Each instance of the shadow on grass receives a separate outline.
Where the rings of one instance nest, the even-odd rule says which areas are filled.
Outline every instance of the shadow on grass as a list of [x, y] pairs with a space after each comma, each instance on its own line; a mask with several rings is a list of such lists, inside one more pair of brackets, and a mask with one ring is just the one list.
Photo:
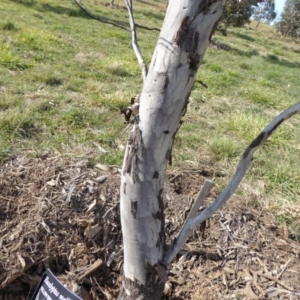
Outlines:
[[58, 14], [67, 15], [73, 17], [80, 17], [88, 19], [90, 19], [90, 17], [86, 15], [83, 11], [78, 8], [71, 8], [65, 7], [58, 5], [54, 5], [46, 3], [40, 3], [36, 8], [38, 11], [43, 12], [52, 12]]
[[283, 59], [279, 59], [276, 55], [270, 54], [263, 58], [267, 61], [267, 62], [281, 66], [287, 67], [290, 68], [300, 68], [300, 63], [296, 62], [291, 62]]
[[129, 27], [127, 22], [125, 22], [105, 17], [104, 15], [100, 16], [94, 15], [94, 12], [89, 12], [94, 16], [92, 17], [91, 17], [86, 13], [78, 7], [74, 8], [71, 8], [63, 7], [59, 5], [57, 6], [53, 5], [46, 3], [48, 4], [40, 4], [38, 8], [37, 9], [41, 12], [45, 11], [49, 11], [58, 14], [65, 14], [71, 17], [80, 17], [86, 19], [92, 19], [114, 26], [114, 25], [118, 27]]
[[231, 51], [235, 54], [241, 56], [247, 57], [258, 56], [259, 54], [259, 52], [255, 49], [251, 49], [253, 50], [246, 51], [236, 48], [232, 48]]
[[233, 34], [237, 37], [248, 41], [254, 42], [255, 40], [256, 39], [246, 34], [237, 32], [238, 33], [234, 32], [231, 34]]
[[293, 49], [293, 52], [298, 53], [300, 54], [300, 49]]
[[211, 41], [211, 46], [216, 48], [220, 50], [228, 51], [240, 56], [248, 57], [249, 58], [253, 56], [260, 56], [264, 58], [267, 62], [286, 67], [291, 68], [300, 68], [300, 63], [296, 62], [291, 62], [283, 59], [279, 59], [279, 57], [273, 54], [270, 54], [266, 56], [261, 56], [257, 50], [253, 49], [249, 51], [245, 51], [216, 41]]
[[34, 6], [36, 5], [36, 1], [34, 0], [10, 0], [13, 2], [24, 5], [30, 7]]
[[255, 56], [259, 55], [259, 52], [255, 49], [251, 49], [253, 50], [246, 51], [233, 47], [230, 46], [224, 43], [221, 43], [217, 41], [211, 41], [211, 46], [221, 50], [232, 52], [232, 53], [240, 56], [249, 57]]
[[79, 8], [78, 7], [70, 8], [58, 5], [54, 5], [47, 3], [38, 3], [34, 0], [11, 0], [11, 1], [27, 6], [34, 7], [35, 5], [35, 9], [40, 12], [52, 12], [61, 15], [67, 15], [71, 17], [78, 17], [86, 19], [96, 19], [97, 21], [109, 24], [113, 26], [122, 27], [127, 27], [129, 31], [129, 26], [127, 22], [125, 22], [105, 17], [106, 16], [100, 16], [94, 15], [94, 18], [92, 18]]

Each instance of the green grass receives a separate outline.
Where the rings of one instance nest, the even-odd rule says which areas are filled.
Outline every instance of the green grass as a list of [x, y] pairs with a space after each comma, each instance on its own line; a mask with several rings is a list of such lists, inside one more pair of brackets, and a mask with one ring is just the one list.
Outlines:
[[[122, 133], [125, 126], [120, 110], [128, 105], [132, 97], [141, 91], [142, 83], [140, 67], [132, 50], [130, 32], [90, 19], [70, 1], [46, 0], [4, 0], [0, 10], [0, 161], [18, 154], [31, 155], [49, 151], [56, 151], [70, 157], [85, 157], [92, 163], [102, 163], [112, 165], [121, 165], [128, 132]], [[197, 78], [207, 85], [207, 89], [198, 83], [194, 86], [188, 111], [175, 141], [173, 152], [173, 167], [178, 168], [203, 167], [207, 163], [229, 175], [223, 178], [218, 178], [216, 184], [220, 189], [225, 186], [233, 172], [243, 150], [278, 113], [299, 100], [300, 91], [299, 78], [299, 59], [300, 47], [287, 39], [281, 39], [270, 26], [262, 24], [257, 29], [255, 24], [238, 29], [229, 27], [227, 37], [217, 35], [213, 38], [224, 48], [209, 47]], [[298, 132], [300, 118], [296, 116], [282, 125], [274, 135], [257, 154], [244, 181], [277, 213], [280, 219], [282, 207], [299, 206], [300, 185], [299, 164], [300, 139]], [[164, 17], [165, 3], [157, 1], [135, 2], [135, 22], [152, 27], [160, 27]], [[128, 26], [127, 12], [122, 1], [116, 2], [121, 8], [115, 9], [87, 0], [83, 3], [94, 15], [123, 26]], [[158, 35], [156, 31], [138, 29], [139, 42], [145, 61], [149, 64]], [[285, 214], [295, 223], [299, 215], [289, 211]], [[240, 186], [238, 195], [249, 196], [249, 190]], [[99, 150], [99, 144], [105, 152]]]

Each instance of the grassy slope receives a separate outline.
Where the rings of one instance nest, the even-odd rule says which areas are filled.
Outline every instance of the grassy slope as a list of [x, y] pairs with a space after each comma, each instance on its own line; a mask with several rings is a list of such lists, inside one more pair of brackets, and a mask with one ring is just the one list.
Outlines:
[[[140, 92], [142, 83], [140, 70], [131, 47], [130, 33], [103, 23], [92, 20], [79, 11], [72, 1], [47, 0], [3, 0], [0, 11], [0, 160], [19, 153], [31, 155], [45, 151], [58, 151], [68, 156], [89, 158], [92, 162], [121, 165], [123, 153], [122, 147], [125, 143], [127, 134], [121, 134], [125, 124], [118, 111], [128, 105], [131, 97]], [[228, 181], [243, 150], [273, 117], [288, 106], [299, 100], [300, 89], [299, 80], [300, 65], [299, 60], [300, 47], [287, 40], [280, 39], [272, 28], [262, 24], [257, 29], [254, 23], [250, 28], [230, 29], [227, 37], [216, 35], [215, 40], [228, 46], [224, 51], [212, 46], [208, 51], [197, 77], [209, 86], [207, 90], [199, 84], [195, 85], [191, 98], [189, 110], [175, 143], [174, 152], [174, 167], [187, 168], [211, 164], [217, 170], [223, 170], [228, 176], [216, 180], [217, 187], [222, 188]], [[262, 201], [283, 220], [287, 220], [296, 226], [300, 194], [299, 155], [300, 139], [298, 133], [300, 117], [295, 117], [280, 128], [263, 149], [259, 151], [247, 176], [237, 193], [249, 202]], [[164, 2], [148, 1], [146, 5], [137, 1], [135, 13], [136, 21], [145, 25], [159, 27], [163, 19]], [[85, 0], [84, 3], [94, 14], [127, 27], [127, 14], [125, 9], [112, 9], [90, 0]], [[138, 35], [145, 60], [149, 63], [158, 33], [154, 31], [139, 30]], [[99, 145], [108, 152], [99, 151]], [[116, 1], [120, 6], [124, 1]]]

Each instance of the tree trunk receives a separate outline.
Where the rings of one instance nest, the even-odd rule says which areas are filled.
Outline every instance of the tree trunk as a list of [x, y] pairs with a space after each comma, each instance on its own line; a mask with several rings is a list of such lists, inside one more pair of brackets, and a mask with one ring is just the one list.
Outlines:
[[198, 68], [208, 46], [210, 37], [214, 27], [222, 14], [225, 1], [219, 0], [172, 0], [169, 4], [161, 33], [156, 46], [148, 74], [140, 98], [140, 104], [139, 115], [133, 119], [123, 165], [120, 192], [121, 218], [124, 248], [124, 274], [122, 287], [118, 299], [160, 299], [163, 293], [164, 285], [167, 279], [167, 266], [162, 263], [165, 247], [164, 218], [163, 197], [164, 179], [167, 163], [172, 163], [172, 148], [175, 136], [179, 128], [181, 119], [186, 111], [190, 94]]

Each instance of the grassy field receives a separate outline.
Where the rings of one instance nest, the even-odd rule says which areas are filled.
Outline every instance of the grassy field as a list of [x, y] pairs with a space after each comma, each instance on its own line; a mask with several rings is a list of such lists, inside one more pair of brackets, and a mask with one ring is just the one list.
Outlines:
[[[130, 32], [91, 19], [78, 9], [72, 1], [47, 0], [3, 0], [0, 11], [0, 161], [19, 154], [34, 156], [47, 151], [58, 152], [69, 158], [88, 159], [91, 164], [100, 163], [112, 165], [121, 165], [127, 133], [121, 134], [126, 125], [119, 111], [128, 105], [131, 97], [140, 92], [142, 85], [141, 72], [131, 47]], [[282, 39], [276, 34], [275, 29], [263, 24], [256, 28], [256, 23], [242, 28], [230, 28], [226, 37], [219, 35], [213, 36], [217, 46], [210, 46], [198, 74], [198, 79], [204, 82], [208, 88], [196, 83], [192, 93], [189, 109], [174, 146], [173, 168], [197, 168], [208, 165], [217, 171], [221, 171], [227, 176], [216, 179], [216, 187], [221, 190], [225, 186], [233, 172], [243, 150], [278, 113], [299, 100], [300, 90], [300, 46], [287, 39]], [[299, 134], [300, 118], [296, 116], [281, 126], [277, 132], [257, 154], [247, 175], [236, 194], [250, 206], [260, 202], [267, 206], [277, 219], [288, 223], [296, 237], [300, 239], [300, 164], [299, 159], [300, 139]], [[165, 1], [136, 1], [135, 16], [136, 22], [148, 26], [161, 27], [165, 9]], [[127, 13], [121, 0], [114, 2], [120, 6], [112, 8], [95, 1], [87, 0], [82, 2], [94, 15], [128, 28]], [[149, 63], [159, 32], [138, 29], [138, 38], [145, 60]]]

